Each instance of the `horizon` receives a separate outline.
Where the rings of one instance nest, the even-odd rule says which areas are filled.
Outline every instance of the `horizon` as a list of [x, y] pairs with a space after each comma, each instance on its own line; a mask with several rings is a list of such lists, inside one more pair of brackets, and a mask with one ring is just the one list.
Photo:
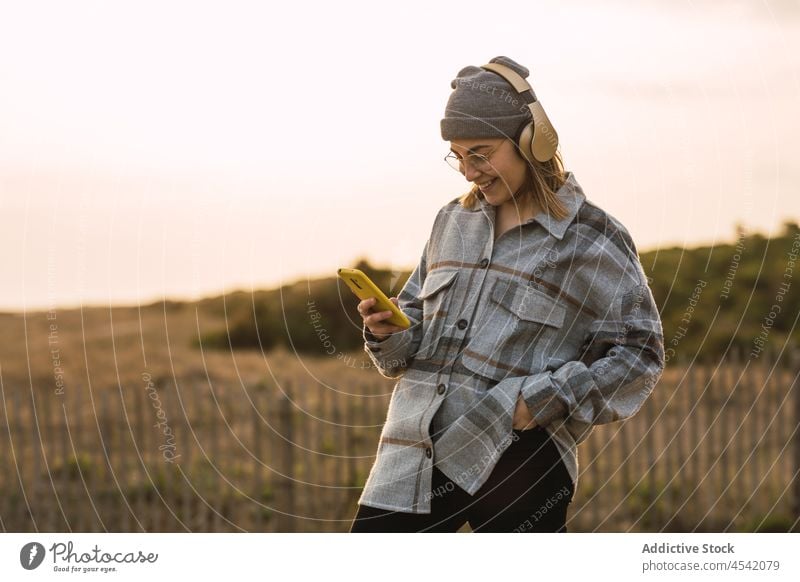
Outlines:
[[[229, 296], [238, 293], [253, 293], [274, 291], [284, 286], [291, 286], [305, 282], [310, 282], [337, 278], [336, 273], [326, 275], [322, 273], [313, 274], [308, 277], [285, 280], [277, 285], [248, 289], [241, 287], [236, 287], [228, 290], [210, 291], [205, 295], [199, 297], [163, 296], [144, 298], [138, 303], [82, 303], [34, 306], [25, 310], [15, 311], [0, 308], [0, 315], [17, 315], [43, 313], [53, 309], [69, 310], [82, 309], [113, 308], [135, 308], [147, 307], [164, 302], [171, 302], [191, 304], [206, 300]], [[637, 247], [640, 256], [646, 254], [679, 250], [690, 252], [705, 249], [711, 249], [721, 246], [735, 246], [737, 239], [721, 240], [704, 244], [698, 244], [690, 247], [678, 244], [650, 249], [641, 249]], [[370, 266], [377, 270], [384, 271], [391, 271], [399, 274], [413, 271], [414, 265], [398, 269], [391, 266], [370, 262]], [[745, 231], [746, 235], [759, 235], [770, 241], [783, 235], [779, 233], [770, 235], [761, 231]], [[361, 260], [369, 260], [364, 257], [356, 257], [350, 264], [345, 266], [351, 267]], [[796, 226], [800, 225], [796, 220], [782, 222], [782, 227], [788, 222]]]

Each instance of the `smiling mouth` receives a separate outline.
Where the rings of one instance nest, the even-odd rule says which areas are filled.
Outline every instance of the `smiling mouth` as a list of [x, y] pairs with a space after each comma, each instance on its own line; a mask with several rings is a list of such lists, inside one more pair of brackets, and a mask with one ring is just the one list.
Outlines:
[[497, 178], [496, 178], [478, 185], [481, 191], [484, 192], [491, 189], [495, 184], [497, 180]]

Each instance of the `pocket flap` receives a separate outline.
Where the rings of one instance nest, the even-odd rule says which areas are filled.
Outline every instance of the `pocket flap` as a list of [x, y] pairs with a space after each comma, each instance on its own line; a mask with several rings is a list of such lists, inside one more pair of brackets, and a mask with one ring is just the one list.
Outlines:
[[437, 269], [428, 273], [423, 283], [420, 299], [425, 299], [437, 293], [452, 283], [458, 273], [458, 270], [444, 269]]
[[542, 323], [554, 327], [562, 327], [566, 316], [566, 308], [555, 299], [542, 291], [530, 286], [522, 285], [499, 278], [494, 284], [491, 295], [492, 300], [517, 315], [520, 319]]

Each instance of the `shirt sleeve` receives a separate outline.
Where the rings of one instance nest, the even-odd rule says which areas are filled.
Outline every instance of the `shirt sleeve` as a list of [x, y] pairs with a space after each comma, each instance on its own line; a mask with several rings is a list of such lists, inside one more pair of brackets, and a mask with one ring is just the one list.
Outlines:
[[417, 351], [422, 339], [423, 301], [419, 298], [427, 272], [427, 258], [428, 242], [426, 242], [420, 261], [398, 295], [398, 305], [400, 309], [408, 318], [411, 324], [407, 329], [392, 334], [383, 341], [378, 341], [365, 324], [363, 325], [364, 349], [382, 376], [394, 379], [401, 377], [405, 372], [413, 356]]
[[544, 426], [561, 417], [573, 425], [587, 427], [622, 420], [632, 416], [640, 409], [662, 375], [665, 363], [663, 331], [659, 313], [638, 258], [635, 254], [628, 258], [627, 264], [620, 268], [617, 257], [609, 256], [601, 266], [607, 268], [606, 275], [592, 292], [597, 294], [598, 305], [605, 305], [603, 312], [590, 323], [579, 359], [567, 362], [556, 369], [529, 376], [502, 380], [521, 383], [520, 391], [537, 424]]

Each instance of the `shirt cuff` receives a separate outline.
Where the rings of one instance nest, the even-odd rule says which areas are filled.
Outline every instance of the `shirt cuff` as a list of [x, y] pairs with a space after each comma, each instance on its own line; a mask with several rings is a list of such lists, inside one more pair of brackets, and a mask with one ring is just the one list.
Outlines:
[[410, 340], [411, 329], [410, 327], [402, 331], [391, 334], [384, 340], [378, 341], [364, 323], [363, 328], [363, 335], [366, 347], [373, 353], [379, 354], [382, 359], [391, 357], [404, 348]]
[[560, 395], [558, 387], [553, 383], [552, 372], [546, 371], [526, 377], [521, 390], [522, 396], [525, 401], [536, 424], [543, 427], [560, 418], [565, 418], [569, 412], [566, 405]]

